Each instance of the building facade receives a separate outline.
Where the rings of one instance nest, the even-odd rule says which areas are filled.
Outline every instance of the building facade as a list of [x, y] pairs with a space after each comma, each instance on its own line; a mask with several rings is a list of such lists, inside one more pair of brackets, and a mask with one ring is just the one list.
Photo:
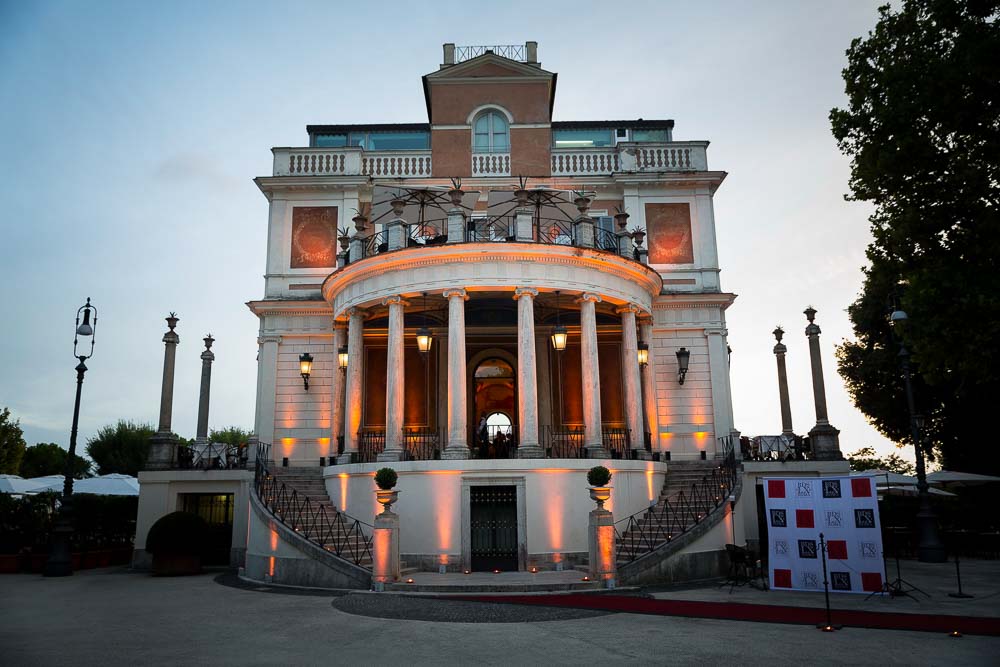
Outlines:
[[[264, 297], [247, 304], [260, 321], [255, 435], [270, 446], [270, 466], [274, 471], [316, 469], [337, 511], [368, 521], [377, 510], [371, 477], [377, 468], [391, 465], [399, 474], [400, 551], [410, 564], [479, 569], [496, 564], [483, 553], [502, 553], [504, 569], [579, 559], [586, 550], [587, 500], [583, 472], [600, 462], [613, 470], [615, 517], [633, 515], [656, 503], [671, 465], [720, 459], [722, 441], [734, 434], [725, 312], [736, 296], [722, 289], [712, 199], [726, 172], [709, 170], [706, 141], [675, 141], [673, 120], [553, 121], [557, 77], [538, 62], [536, 43], [507, 47], [443, 47], [443, 65], [422, 78], [428, 122], [307, 126], [308, 146], [274, 148], [273, 174], [255, 180], [270, 204]], [[482, 540], [486, 503], [493, 502], [512, 535], [505, 545]], [[266, 568], [267, 535], [255, 552], [252, 526], [247, 567]]]

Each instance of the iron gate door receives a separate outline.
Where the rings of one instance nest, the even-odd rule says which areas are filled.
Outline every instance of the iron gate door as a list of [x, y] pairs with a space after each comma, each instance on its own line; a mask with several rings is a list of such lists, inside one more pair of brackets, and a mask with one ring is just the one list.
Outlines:
[[471, 568], [475, 571], [518, 571], [517, 516], [516, 486], [481, 486], [470, 488], [471, 546]]

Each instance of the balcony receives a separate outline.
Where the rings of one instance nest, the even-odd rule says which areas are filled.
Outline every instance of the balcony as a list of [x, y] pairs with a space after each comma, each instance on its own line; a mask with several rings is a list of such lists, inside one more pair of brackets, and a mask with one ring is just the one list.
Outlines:
[[[701, 141], [659, 143], [622, 143], [612, 147], [586, 148], [552, 148], [551, 153], [551, 172], [553, 176], [609, 176], [615, 173], [651, 173], [707, 171], [707, 142]], [[331, 148], [283, 148], [273, 148], [273, 176], [368, 176], [374, 178], [430, 178], [432, 173], [431, 149], [382, 151], [367, 151], [359, 147]], [[510, 153], [473, 153], [469, 172], [472, 177], [499, 177], [512, 176]]]

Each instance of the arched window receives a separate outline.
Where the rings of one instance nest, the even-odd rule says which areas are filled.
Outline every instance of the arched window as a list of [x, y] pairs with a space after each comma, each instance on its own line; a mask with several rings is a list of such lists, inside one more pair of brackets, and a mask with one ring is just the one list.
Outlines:
[[509, 126], [506, 118], [500, 111], [488, 110], [477, 116], [473, 124], [473, 151], [480, 153], [505, 153], [509, 151]]

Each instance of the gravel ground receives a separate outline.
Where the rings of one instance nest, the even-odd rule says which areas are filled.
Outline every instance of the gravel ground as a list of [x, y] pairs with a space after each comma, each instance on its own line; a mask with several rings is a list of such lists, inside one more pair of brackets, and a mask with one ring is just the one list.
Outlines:
[[414, 597], [386, 594], [355, 594], [341, 597], [333, 601], [332, 606], [339, 611], [355, 615], [380, 618], [456, 623], [514, 623], [556, 621], [589, 618], [607, 615], [611, 612], [588, 610], [451, 600], [445, 600], [428, 597]]

